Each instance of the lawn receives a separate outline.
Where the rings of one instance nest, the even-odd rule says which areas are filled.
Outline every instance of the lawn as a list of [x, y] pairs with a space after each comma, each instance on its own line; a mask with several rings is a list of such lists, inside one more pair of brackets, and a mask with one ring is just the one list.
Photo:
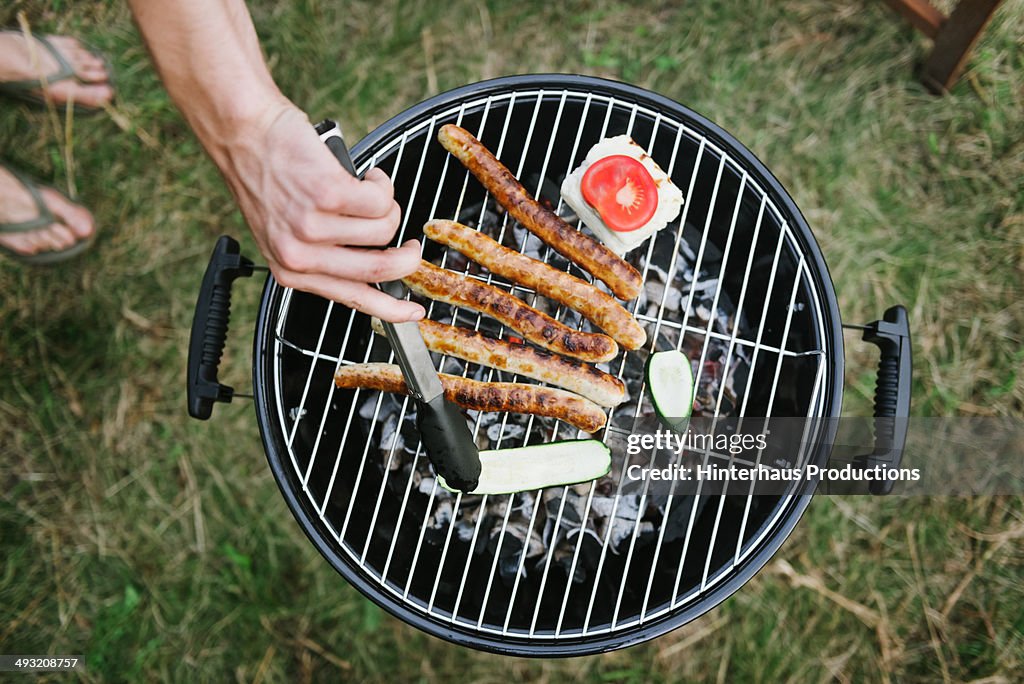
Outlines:
[[[183, 382], [192, 306], [209, 250], [222, 232], [241, 237], [250, 255], [257, 251], [218, 174], [162, 90], [123, 3], [16, 1], [0, 7], [0, 25], [12, 26], [22, 10], [36, 30], [78, 34], [106, 53], [116, 68], [119, 99], [113, 112], [72, 121], [3, 102], [0, 129], [3, 158], [72, 193], [93, 210], [102, 233], [94, 251], [65, 267], [36, 269], [0, 264], [0, 653], [85, 654], [84, 681], [432, 681], [583, 680], [600, 681], [1020, 681], [1024, 671], [1024, 504], [1021, 498], [817, 498], [772, 563], [722, 606], [671, 634], [641, 646], [596, 657], [560, 660], [511, 659], [458, 648], [419, 632], [380, 611], [330, 569], [301, 533], [272, 481], [249, 404], [221, 405], [207, 424], [186, 417]], [[895, 302], [909, 309], [915, 344], [915, 415], [1024, 415], [1024, 1], [1005, 2], [951, 95], [933, 98], [911, 76], [929, 45], [875, 0], [756, 2], [424, 2], [250, 2], [273, 71], [286, 94], [317, 118], [339, 117], [352, 141], [430, 94], [502, 74], [557, 71], [598, 75], [636, 83], [678, 100], [722, 125], [771, 167], [807, 216], [828, 262], [846, 321], [867, 323]], [[224, 380], [245, 392], [259, 286], [250, 280], [237, 286]], [[848, 335], [845, 413], [868, 413], [877, 353]]]

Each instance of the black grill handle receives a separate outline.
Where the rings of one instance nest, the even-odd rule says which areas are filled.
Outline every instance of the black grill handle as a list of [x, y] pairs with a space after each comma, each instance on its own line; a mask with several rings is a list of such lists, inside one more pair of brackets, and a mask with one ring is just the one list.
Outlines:
[[252, 276], [254, 268], [253, 262], [240, 254], [239, 242], [227, 236], [221, 236], [216, 243], [204, 276], [195, 309], [190, 336], [187, 372], [187, 394], [189, 415], [203, 421], [210, 417], [215, 402], [230, 402], [234, 395], [234, 389], [217, 381], [218, 369], [227, 336], [230, 313], [231, 291], [235, 278]]
[[[912, 374], [912, 354], [908, 315], [905, 307], [897, 305], [886, 310], [881, 320], [875, 321], [865, 326], [862, 339], [879, 347], [880, 356], [874, 401], [875, 448], [873, 452], [863, 457], [866, 467], [881, 466], [894, 469], [901, 464], [907, 436], [911, 396]], [[883, 479], [870, 481], [869, 490], [871, 494], [882, 495], [891, 493], [894, 486], [894, 480]]]
[[[218, 382], [218, 369], [225, 344], [229, 325], [232, 283], [239, 277], [251, 277], [255, 267], [252, 261], [241, 255], [239, 242], [227, 236], [221, 236], [215, 246], [205, 273], [197, 300], [190, 335], [187, 374], [187, 400], [189, 414], [195, 419], [206, 420], [211, 416], [214, 402], [231, 402], [235, 395], [234, 388]], [[339, 133], [325, 140], [328, 147], [344, 168], [356, 176], [355, 167]], [[332, 121], [324, 121], [316, 126], [317, 133], [322, 135], [338, 126]]]

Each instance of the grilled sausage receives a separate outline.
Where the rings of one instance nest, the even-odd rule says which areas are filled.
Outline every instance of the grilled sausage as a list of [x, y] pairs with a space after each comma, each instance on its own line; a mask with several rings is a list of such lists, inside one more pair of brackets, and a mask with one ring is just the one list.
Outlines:
[[467, 308], [483, 313], [522, 334], [526, 339], [550, 350], [590, 362], [610, 361], [618, 352], [618, 347], [614, 340], [605, 335], [574, 330], [532, 307], [516, 297], [496, 287], [423, 261], [417, 271], [402, 280], [413, 292], [455, 306]]
[[459, 160], [508, 211], [513, 218], [557, 252], [583, 268], [596, 278], [606, 283], [615, 295], [623, 300], [631, 300], [639, 295], [642, 285], [642, 276], [636, 269], [604, 245], [588, 235], [575, 230], [556, 214], [533, 198], [509, 170], [478, 140], [466, 130], [448, 123], [438, 130], [438, 139], [442, 146]]
[[[446, 399], [464, 408], [481, 411], [523, 413], [556, 418], [590, 434], [605, 426], [606, 415], [600, 407], [587, 399], [563, 390], [520, 383], [483, 382], [447, 374], [440, 374]], [[334, 378], [336, 386], [344, 389], [360, 388], [407, 394], [408, 389], [399, 367], [393, 364], [377, 363], [366, 363], [343, 366], [336, 371]]]
[[502, 245], [488, 236], [456, 222], [444, 220], [433, 220], [424, 225], [424, 234], [431, 239], [454, 249], [496, 274], [536, 291], [575, 310], [607, 333], [623, 347], [632, 350], [640, 348], [646, 340], [646, 331], [615, 299], [595, 286], [558, 269]]
[[[625, 401], [625, 386], [621, 380], [590, 365], [526, 345], [488, 337], [475, 331], [425, 319], [418, 324], [427, 348], [431, 351], [562, 387], [591, 400], [601, 406], [614, 407]], [[373, 318], [370, 324], [377, 333], [384, 334], [379, 319]]]

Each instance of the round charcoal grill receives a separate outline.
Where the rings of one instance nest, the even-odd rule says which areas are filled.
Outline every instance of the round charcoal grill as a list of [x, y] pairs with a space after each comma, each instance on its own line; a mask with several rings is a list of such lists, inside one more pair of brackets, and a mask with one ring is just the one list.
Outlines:
[[[340, 365], [393, 359], [388, 343], [371, 331], [368, 317], [313, 295], [283, 288], [268, 275], [261, 302], [253, 352], [255, 407], [268, 460], [286, 501], [309, 539], [336, 570], [368, 597], [407, 623], [459, 644], [517, 655], [582, 655], [632, 645], [665, 633], [709, 610], [743, 585], [779, 548], [809, 503], [813, 485], [804, 482], [777, 496], [745, 494], [747, 483], [734, 483], [730, 496], [702, 491], [702, 482], [658, 493], [623, 476], [631, 459], [620, 447], [650, 409], [644, 388], [643, 365], [650, 350], [675, 347], [694, 361], [698, 415], [827, 418], [840, 415], [844, 360], [840, 311], [824, 260], [805, 221], [784, 189], [753, 155], [723, 130], [680, 104], [636, 87], [594, 78], [550, 75], [504, 78], [466, 86], [423, 102], [385, 123], [352, 149], [357, 170], [380, 167], [392, 177], [403, 216], [398, 241], [422, 236], [420, 227], [430, 218], [457, 219], [539, 259], [586, 277], [512, 221], [470, 174], [435, 141], [438, 127], [453, 122], [475, 134], [538, 197], [575, 225], [579, 223], [559, 198], [559, 184], [599, 139], [625, 133], [644, 146], [684, 193], [682, 216], [627, 257], [644, 274], [644, 293], [626, 306], [648, 330], [647, 347], [617, 356], [605, 369], [625, 380], [631, 399], [611, 412], [608, 427], [595, 436], [611, 444], [617, 461], [610, 474], [594, 483], [500, 496], [454, 495], [438, 486], [416, 436], [412, 402], [403, 397], [364, 390], [336, 390], [331, 376]], [[207, 418], [213, 400], [231, 400], [232, 389], [216, 382], [216, 367], [225, 338], [231, 280], [253, 270], [229, 238], [220, 239], [197, 306], [190, 357], [190, 411]], [[907, 415], [910, 344], [904, 309], [895, 306], [864, 335], [883, 347], [877, 413]], [[494, 449], [586, 436], [564, 423], [529, 416], [467, 412], [481, 446]], [[427, 243], [424, 258], [506, 289], [540, 306], [532, 292], [494, 277], [457, 254]], [[503, 337], [508, 332], [476, 313], [427, 302], [429, 317]], [[486, 380], [512, 380], [509, 375], [436, 355], [439, 371]], [[551, 314], [572, 326], [589, 325], [573, 312], [550, 306]], [[702, 463], [730, 464], [736, 457], [706, 449]], [[828, 448], [802, 455], [806, 463], [824, 463]], [[879, 435], [891, 448], [899, 435]]]

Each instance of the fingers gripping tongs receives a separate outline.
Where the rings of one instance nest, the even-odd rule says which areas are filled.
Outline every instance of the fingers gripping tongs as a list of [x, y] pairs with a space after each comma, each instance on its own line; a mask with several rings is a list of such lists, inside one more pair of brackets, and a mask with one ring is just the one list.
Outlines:
[[[416, 322], [392, 323], [382, 321], [385, 334], [393, 350], [411, 395], [417, 403], [417, 423], [423, 446], [435, 470], [452, 487], [467, 493], [473, 491], [477, 486], [481, 471], [479, 453], [466, 420], [455, 405], [445, 400], [443, 388]], [[354, 176], [359, 177], [341, 134], [340, 128], [334, 121], [326, 120], [316, 125], [316, 131], [343, 167]], [[381, 289], [398, 298], [404, 297], [404, 286], [398, 281], [383, 284]]]

